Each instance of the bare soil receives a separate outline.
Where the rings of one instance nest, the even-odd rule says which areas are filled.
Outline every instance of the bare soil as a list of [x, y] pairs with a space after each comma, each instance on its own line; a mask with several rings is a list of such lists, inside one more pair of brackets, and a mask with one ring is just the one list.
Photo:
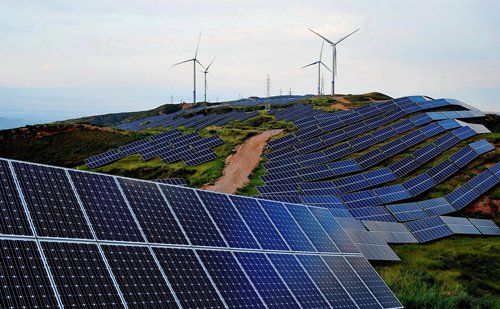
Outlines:
[[261, 133], [250, 138], [240, 145], [235, 148], [236, 152], [228, 157], [225, 162], [225, 166], [223, 176], [216, 181], [213, 185], [204, 186], [203, 189], [231, 194], [233, 194], [239, 189], [243, 187], [249, 180], [249, 176], [254, 169], [258, 166], [262, 152], [267, 141], [273, 136], [281, 132], [283, 130], [270, 130]]

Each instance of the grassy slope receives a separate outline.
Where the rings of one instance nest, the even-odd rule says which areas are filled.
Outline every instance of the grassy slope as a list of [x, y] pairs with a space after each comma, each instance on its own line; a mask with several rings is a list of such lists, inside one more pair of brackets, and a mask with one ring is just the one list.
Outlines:
[[401, 259], [399, 263], [379, 263], [374, 266], [391, 289], [397, 296], [406, 308], [500, 308], [500, 237], [486, 237], [476, 238], [461, 236], [454, 236], [425, 245], [413, 244], [394, 246], [393, 248]]

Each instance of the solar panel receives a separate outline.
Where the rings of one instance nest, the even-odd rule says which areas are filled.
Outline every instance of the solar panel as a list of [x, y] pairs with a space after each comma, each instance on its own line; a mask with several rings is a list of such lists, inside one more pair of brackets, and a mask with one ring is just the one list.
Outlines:
[[204, 208], [194, 190], [180, 187], [175, 187], [163, 185], [161, 188], [173, 210], [178, 218], [186, 233], [191, 243], [195, 245], [200, 245], [221, 247], [225, 247], [226, 245], [217, 228]]
[[414, 203], [407, 203], [388, 205], [385, 207], [401, 222], [419, 219], [424, 218], [429, 216], [418, 204], [413, 202]]
[[263, 249], [285, 250], [289, 250], [289, 248], [275, 226], [263, 210], [257, 200], [249, 198], [235, 196], [231, 196], [230, 198], [238, 210], [242, 217], [247, 223], [250, 229]]
[[466, 206], [478, 197], [479, 195], [475, 190], [466, 183], [456, 189], [445, 197], [450, 204], [457, 210], [463, 209]]
[[260, 248], [234, 206], [228, 196], [211, 192], [197, 191], [200, 197], [209, 212], [210, 212], [211, 216], [230, 247], [245, 248], [258, 249]]
[[400, 201], [411, 197], [410, 193], [409, 192], [404, 186], [400, 184], [378, 188], [376, 188], [373, 190], [383, 202], [385, 204], [392, 203], [390, 202]]
[[108, 261], [110, 268], [115, 276], [117, 283], [124, 298], [128, 305], [132, 307], [139, 307], [143, 306], [152, 307], [172, 307], [176, 306], [176, 301], [173, 296], [170, 288], [153, 258], [149, 249], [145, 247], [119, 246], [102, 246], [103, 251]]
[[427, 173], [423, 173], [407, 181], [402, 184], [409, 192], [412, 196], [416, 196], [421, 193], [435, 186], [438, 183]]
[[453, 234], [453, 232], [446, 224], [441, 218], [436, 216], [436, 217], [423, 218], [419, 220], [407, 222], [405, 224], [406, 226], [420, 242], [425, 242], [441, 238]]
[[467, 218], [459, 217], [439, 216], [453, 232], [453, 233], [458, 234], [466, 234], [468, 235], [481, 234], [480, 232]]
[[370, 231], [388, 243], [414, 243], [419, 242], [409, 231], [402, 223], [392, 222], [376, 221], [372, 221], [364, 220], [363, 223], [367, 228]]
[[487, 235], [500, 235], [500, 228], [491, 220], [483, 219], [469, 218], [470, 222], [478, 229], [479, 229], [482, 234]]
[[349, 208], [359, 208], [379, 205], [383, 203], [377, 195], [373, 191], [369, 190], [359, 191], [339, 196]]
[[154, 248], [154, 252], [161, 266], [167, 274], [173, 288], [182, 306], [189, 308], [220, 308], [225, 306], [220, 298], [218, 292], [212, 284], [211, 279], [205, 271], [204, 267], [200, 262], [197, 255], [194, 251], [185, 249], [163, 248]]
[[11, 240], [0, 240], [0, 276], [1, 280], [0, 289], [0, 306], [4, 308], [56, 308], [60, 305], [55, 295], [53, 288], [36, 244], [34, 241]]
[[13, 178], [9, 170], [9, 166], [8, 161], [0, 160], [0, 215], [0, 233], [10, 235], [33, 235], [27, 216], [24, 211], [19, 194], [16, 189], [16, 186]]
[[343, 257], [335, 256], [324, 256], [323, 259], [331, 270], [336, 276], [339, 281], [359, 307], [366, 308], [380, 308], [381, 306], [377, 300], [364, 284], [348, 262]]
[[81, 173], [74, 171], [69, 171], [70, 174], [80, 198], [82, 205], [85, 209], [97, 237], [103, 240], [132, 241], [137, 241], [142, 242], [144, 239], [120, 191], [114, 179], [103, 175], [87, 173]]
[[441, 215], [443, 214], [455, 212], [457, 210], [444, 198], [434, 198], [436, 199], [425, 200], [417, 202], [419, 206], [423, 208], [430, 216]]
[[330, 304], [331, 308], [357, 308], [357, 307], [353, 300], [325, 263], [320, 256], [308, 255], [297, 255], [298, 259], [315, 284]]
[[188, 242], [179, 226], [173, 213], [166, 202], [156, 184], [129, 179], [119, 179], [120, 185], [128, 202], [132, 209], [145, 235], [149, 242], [154, 243], [188, 244]]
[[322, 308], [331, 306], [302, 267], [294, 255], [284, 254], [268, 254], [269, 259], [294, 296], [303, 308]]
[[232, 308], [265, 308], [263, 302], [250, 281], [236, 259], [231, 252], [216, 251], [208, 250], [199, 250], [198, 254], [221, 294], [228, 306]]
[[487, 191], [491, 188], [492, 188], [500, 182], [500, 179], [499, 179], [492, 173], [488, 170], [485, 170], [480, 174], [476, 176], [467, 182], [468, 185], [474, 189], [477, 193], [481, 194]]
[[261, 200], [260, 203], [267, 214], [288, 244], [293, 251], [316, 251], [315, 249], [303, 231], [282, 203]]
[[44, 242], [42, 245], [45, 255], [62, 302], [67, 307], [89, 307], [97, 305], [103, 307], [122, 307], [121, 294], [114, 283], [110, 273], [99, 252], [97, 245], [80, 243], [70, 243]]
[[271, 263], [264, 254], [252, 253], [236, 252], [235, 254], [239, 262], [246, 273], [251, 280], [261, 296], [269, 308], [300, 308], [300, 307], [287, 286], [283, 282]]
[[371, 220], [391, 222], [396, 221], [392, 215], [391, 215], [387, 209], [381, 206], [374, 206], [372, 207], [368, 207], [349, 209], [350, 213], [356, 218], [360, 220]]

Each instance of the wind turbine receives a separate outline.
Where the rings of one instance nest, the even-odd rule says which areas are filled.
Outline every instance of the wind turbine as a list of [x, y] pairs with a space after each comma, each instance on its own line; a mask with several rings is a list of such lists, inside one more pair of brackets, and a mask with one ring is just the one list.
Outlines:
[[332, 48], [332, 78], [332, 96], [335, 95], [335, 79], [337, 72], [337, 64], [336, 45], [338, 44], [356, 32], [360, 30], [360, 28], [359, 28], [338, 40], [338, 41], [334, 42], [328, 39], [320, 34], [309, 28], [308, 27], [309, 30], [320, 37], [325, 41], [330, 44], [331, 44]]
[[173, 65], [172, 67], [185, 63], [192, 61], [193, 61], [193, 103], [196, 103], [196, 63], [203, 67], [203, 65], [198, 61], [197, 57], [199, 45], [201, 38], [201, 32], [200, 32], [198, 41], [194, 58], [183, 61], [180, 62]]
[[304, 68], [318, 64], [318, 88], [318, 95], [321, 95], [321, 65], [322, 65], [328, 70], [331, 72], [331, 71], [322, 61], [322, 56], [324, 44], [324, 41], [322, 41], [321, 51], [320, 53], [319, 60], [317, 61], [302, 67], [303, 68]]
[[204, 101], [207, 102], [207, 74], [209, 69], [213, 62], [214, 62], [215, 59], [215, 57], [205, 69], [203, 72], [204, 74]]

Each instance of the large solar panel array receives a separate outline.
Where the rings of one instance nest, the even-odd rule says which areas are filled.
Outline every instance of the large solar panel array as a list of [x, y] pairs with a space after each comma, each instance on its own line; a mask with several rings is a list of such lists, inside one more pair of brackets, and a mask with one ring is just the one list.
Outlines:
[[137, 141], [86, 159], [85, 162], [89, 167], [94, 168], [108, 164], [134, 154], [140, 154], [144, 160], [149, 160], [155, 157], [159, 157], [164, 163], [171, 163], [182, 160], [189, 166], [199, 165], [199, 164], [214, 160], [217, 156], [212, 148], [223, 144], [223, 142], [219, 137], [215, 136], [204, 138], [199, 135], [195, 132], [184, 135], [179, 131], [175, 130], [160, 133], [149, 138]]
[[235, 110], [225, 113], [218, 114], [216, 113], [210, 113], [206, 115], [201, 114], [193, 115], [194, 113], [206, 108], [205, 106], [193, 109], [184, 109], [174, 113], [143, 118], [137, 120], [124, 123], [117, 126], [114, 128], [133, 131], [145, 130], [144, 129], [161, 127], [166, 128], [176, 128], [180, 127], [193, 128], [198, 130], [210, 126], [221, 126], [229, 123], [233, 121], [244, 121], [252, 118], [258, 115], [258, 112], [244, 112]]
[[396, 308], [402, 306], [336, 221], [328, 209], [219, 194], [176, 186], [0, 159], [2, 189], [1, 193], [0, 278], [4, 278], [1, 285], [0, 308], [48, 307], [173, 307], [196, 308], [245, 307], [249, 308], [316, 307], [353, 307]]

